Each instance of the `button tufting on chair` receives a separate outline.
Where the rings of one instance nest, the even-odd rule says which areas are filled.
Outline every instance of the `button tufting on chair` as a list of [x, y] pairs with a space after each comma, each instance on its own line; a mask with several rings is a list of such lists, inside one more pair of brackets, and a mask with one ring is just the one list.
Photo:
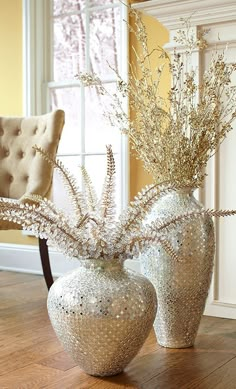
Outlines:
[[[59, 141], [64, 124], [64, 111], [60, 110], [55, 111], [41, 116], [24, 117], [0, 117], [0, 197], [16, 199], [21, 200], [22, 196], [34, 194], [49, 198], [51, 192], [53, 172], [53, 168], [47, 164], [45, 160], [38, 155], [36, 155], [36, 151], [32, 148], [35, 144], [48, 152], [51, 156], [55, 156], [57, 151]], [[53, 283], [48, 252], [48, 247], [45, 239], [39, 239], [39, 248], [43, 271], [48, 290]], [[0, 220], [0, 230], [17, 229], [21, 229], [20, 225]]]
[[18, 154], [20, 159], [23, 159], [25, 156], [25, 152], [23, 151], [19, 151], [19, 153]]

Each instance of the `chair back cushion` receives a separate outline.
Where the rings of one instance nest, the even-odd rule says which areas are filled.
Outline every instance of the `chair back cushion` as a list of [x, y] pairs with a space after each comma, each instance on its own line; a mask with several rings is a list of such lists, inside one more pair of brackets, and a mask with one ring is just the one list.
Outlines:
[[64, 111], [60, 110], [55, 111], [44, 115], [21, 118], [19, 117], [0, 117], [0, 196], [6, 198], [19, 199], [26, 194], [37, 194], [48, 198], [52, 184], [53, 168], [43, 159], [41, 155], [34, 150], [32, 146], [36, 145], [47, 151], [51, 156], [55, 157], [64, 123]]

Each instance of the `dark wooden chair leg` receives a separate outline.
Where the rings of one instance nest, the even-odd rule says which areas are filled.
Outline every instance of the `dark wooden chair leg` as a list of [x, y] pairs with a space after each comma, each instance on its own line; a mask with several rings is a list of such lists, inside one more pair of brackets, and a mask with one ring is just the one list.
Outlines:
[[50, 262], [48, 250], [47, 241], [48, 240], [44, 239], [39, 238], [39, 249], [41, 260], [42, 265], [43, 273], [48, 290], [49, 290], [52, 285], [54, 281], [52, 276]]

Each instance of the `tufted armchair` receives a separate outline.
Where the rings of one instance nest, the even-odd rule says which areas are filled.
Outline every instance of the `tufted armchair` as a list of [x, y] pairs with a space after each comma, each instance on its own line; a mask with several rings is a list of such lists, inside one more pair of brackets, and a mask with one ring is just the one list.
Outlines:
[[[21, 200], [24, 195], [36, 194], [49, 198], [52, 185], [53, 169], [33, 148], [34, 144], [47, 151], [51, 155], [55, 157], [64, 123], [64, 111], [60, 110], [55, 111], [41, 116], [24, 117], [0, 117], [0, 197], [16, 199]], [[48, 290], [53, 282], [51, 271], [47, 244], [45, 239], [39, 239], [39, 248], [43, 271]], [[0, 230], [21, 229], [20, 226], [14, 223], [0, 220]]]

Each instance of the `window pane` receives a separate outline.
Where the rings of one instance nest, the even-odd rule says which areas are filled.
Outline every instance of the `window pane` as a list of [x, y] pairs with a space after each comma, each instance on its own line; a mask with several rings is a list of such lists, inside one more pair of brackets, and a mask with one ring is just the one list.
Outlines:
[[53, 13], [54, 15], [58, 15], [67, 13], [72, 12], [77, 12], [83, 10], [84, 7], [86, 3], [86, 0], [54, 0], [53, 3]]
[[[73, 209], [71, 205], [71, 202], [66, 191], [64, 182], [58, 171], [54, 171], [53, 186], [53, 202], [60, 208], [67, 211], [68, 213], [73, 212]], [[60, 160], [63, 164], [76, 179], [81, 190], [80, 170], [79, 167], [81, 164], [81, 158], [79, 157], [73, 157], [69, 156], [71, 157], [61, 157], [59, 158]]]
[[63, 109], [65, 112], [65, 123], [62, 134], [61, 140], [59, 144], [58, 154], [69, 153], [78, 153], [81, 149], [81, 134], [80, 122], [81, 120], [80, 116], [81, 96], [81, 91], [79, 87], [74, 87], [72, 88], [68, 88], [54, 89], [50, 91], [51, 97], [51, 109]]
[[90, 0], [89, 2], [89, 6], [91, 7], [95, 6], [99, 6], [111, 4], [115, 4], [119, 3], [119, 0]]
[[[96, 152], [94, 151], [104, 152], [106, 144], [112, 144], [114, 152], [118, 152], [120, 143], [120, 135], [119, 130], [111, 126], [108, 121], [104, 116], [104, 110], [106, 110], [106, 105], [109, 106], [110, 99], [106, 96], [102, 96], [102, 97], [98, 95], [95, 88], [85, 88], [85, 148], [86, 152]], [[110, 91], [115, 90], [115, 85], [110, 86], [106, 88]]]
[[118, 59], [120, 55], [119, 51], [120, 39], [120, 9], [118, 8], [103, 9], [105, 10], [91, 12], [90, 17], [90, 61], [91, 71], [97, 73], [101, 76], [102, 75], [114, 74], [112, 70], [109, 67], [109, 65], [118, 70]]
[[86, 70], [85, 49], [85, 28], [86, 30], [85, 21], [85, 16], [83, 13], [78, 15], [73, 15], [56, 19], [55, 18], [54, 25], [54, 66], [53, 70], [54, 74], [54, 80], [57, 81], [65, 79], [74, 79], [75, 74], [79, 72], [83, 72]]

